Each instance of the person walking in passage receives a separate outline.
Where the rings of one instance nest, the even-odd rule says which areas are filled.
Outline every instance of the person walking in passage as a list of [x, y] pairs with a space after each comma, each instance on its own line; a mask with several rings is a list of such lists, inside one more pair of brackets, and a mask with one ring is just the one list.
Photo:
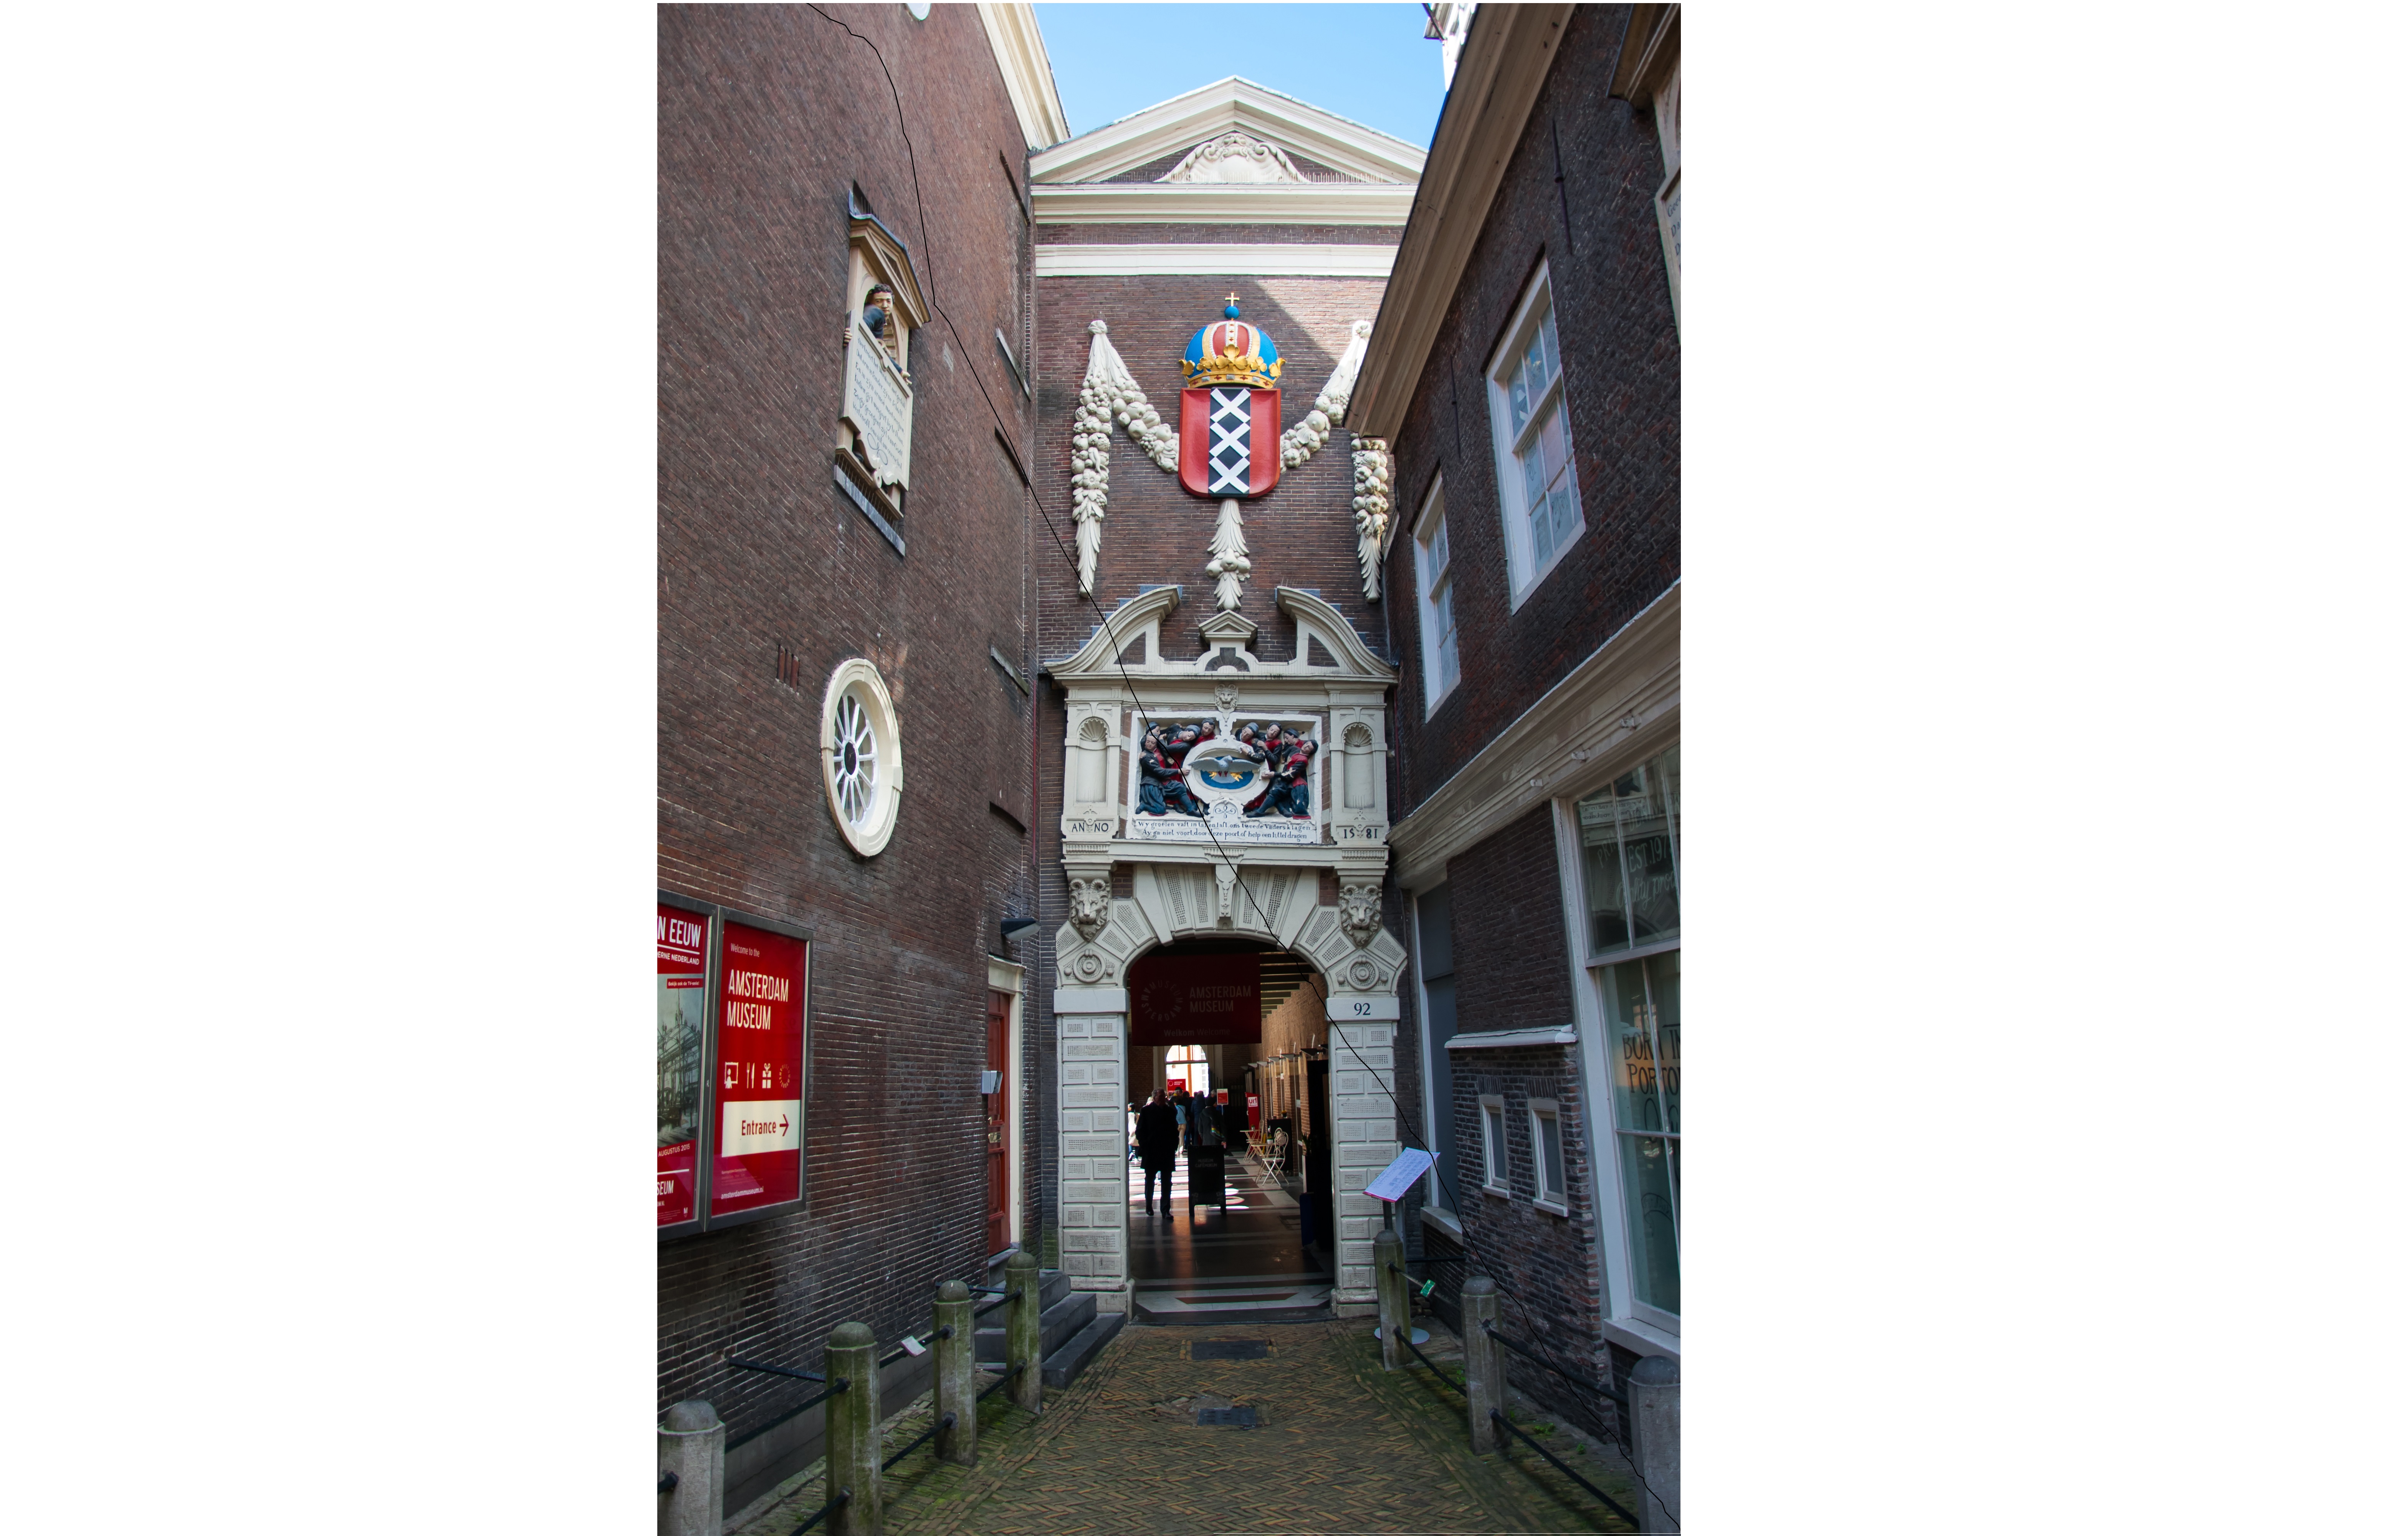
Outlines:
[[1180, 1139], [1179, 1116], [1158, 1087], [1137, 1117], [1135, 1140], [1145, 1174], [1146, 1214], [1153, 1217], [1154, 1181], [1160, 1176], [1162, 1191], [1162, 1214], [1167, 1219], [1171, 1213], [1172, 1178]]

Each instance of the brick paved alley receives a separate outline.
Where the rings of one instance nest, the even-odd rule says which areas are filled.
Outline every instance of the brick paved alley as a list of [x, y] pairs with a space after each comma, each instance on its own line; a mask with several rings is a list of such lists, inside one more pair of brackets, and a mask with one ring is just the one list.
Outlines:
[[[1125, 1329], [1069, 1390], [1050, 1400], [1037, 1421], [1003, 1407], [1000, 1394], [983, 1406], [980, 1465], [970, 1471], [939, 1465], [922, 1448], [889, 1473], [887, 1529], [899, 1536], [1055, 1536], [1077, 1532], [1271, 1533], [1575, 1531], [1628, 1529], [1583, 1491], [1524, 1450], [1509, 1460], [1469, 1453], [1461, 1400], [1421, 1370], [1383, 1373], [1369, 1319], [1250, 1327], [1140, 1327]], [[785, 1536], [825, 1499], [815, 1467], [748, 1514], [739, 1536]], [[1617, 1456], [1538, 1415], [1529, 1424], [1555, 1450], [1627, 1504]], [[1262, 1358], [1195, 1359], [1199, 1341], [1258, 1340]], [[925, 1398], [888, 1421], [885, 1443], [902, 1445], [926, 1423]], [[1254, 1409], [1253, 1428], [1197, 1426], [1198, 1409]], [[1434, 1338], [1425, 1349], [1443, 1364], [1457, 1352], [1440, 1324], [1425, 1317]]]

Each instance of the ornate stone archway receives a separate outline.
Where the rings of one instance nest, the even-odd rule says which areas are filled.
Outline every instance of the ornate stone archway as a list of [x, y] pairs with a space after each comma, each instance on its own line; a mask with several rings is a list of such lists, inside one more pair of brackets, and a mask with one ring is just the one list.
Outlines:
[[[1074, 1287], [1097, 1291], [1104, 1311], [1128, 1307], [1125, 1115], [1129, 964], [1150, 949], [1185, 938], [1252, 938], [1302, 955], [1326, 979], [1330, 1035], [1339, 1307], [1375, 1304], [1370, 1244], [1381, 1213], [1363, 1186], [1398, 1154], [1394, 1045], [1406, 947], [1381, 925], [1381, 890], [1386, 864], [1384, 700], [1396, 675], [1366, 649], [1340, 614], [1313, 595], [1280, 588], [1280, 605], [1298, 624], [1293, 662], [1265, 665], [1251, 653], [1252, 626], [1226, 612], [1206, 621], [1204, 655], [1178, 663], [1164, 659], [1160, 632], [1182, 595], [1170, 586], [1125, 603], [1071, 659], [1050, 669], [1068, 696], [1062, 826], [1073, 915], [1056, 931], [1054, 1012], [1059, 1050], [1061, 1261]], [[1304, 795], [1310, 812], [1251, 825], [1231, 810], [1201, 818], [1144, 811], [1133, 754], [1149, 725], [1186, 720], [1233, 740], [1252, 717], [1280, 722], [1314, 745]], [[1337, 900], [1322, 901], [1324, 872], [1336, 876]], [[1111, 894], [1123, 871], [1129, 895]]]

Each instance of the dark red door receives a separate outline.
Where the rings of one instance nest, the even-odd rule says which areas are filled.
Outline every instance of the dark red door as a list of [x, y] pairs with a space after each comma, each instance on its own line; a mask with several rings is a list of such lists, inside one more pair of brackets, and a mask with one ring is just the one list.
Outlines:
[[987, 1247], [990, 1255], [1002, 1251], [1011, 1240], [1009, 1228], [1010, 1170], [1010, 1074], [1008, 1059], [1011, 998], [1009, 994], [990, 990], [987, 1021], [987, 1063], [998, 1090], [986, 1096], [988, 1168]]

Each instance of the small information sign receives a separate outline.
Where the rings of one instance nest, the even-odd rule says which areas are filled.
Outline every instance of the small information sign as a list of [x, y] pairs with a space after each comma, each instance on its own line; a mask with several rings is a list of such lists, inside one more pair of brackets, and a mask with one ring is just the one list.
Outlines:
[[1436, 1160], [1427, 1150], [1408, 1147], [1367, 1186], [1366, 1193], [1378, 1199], [1394, 1202], [1401, 1199]]

